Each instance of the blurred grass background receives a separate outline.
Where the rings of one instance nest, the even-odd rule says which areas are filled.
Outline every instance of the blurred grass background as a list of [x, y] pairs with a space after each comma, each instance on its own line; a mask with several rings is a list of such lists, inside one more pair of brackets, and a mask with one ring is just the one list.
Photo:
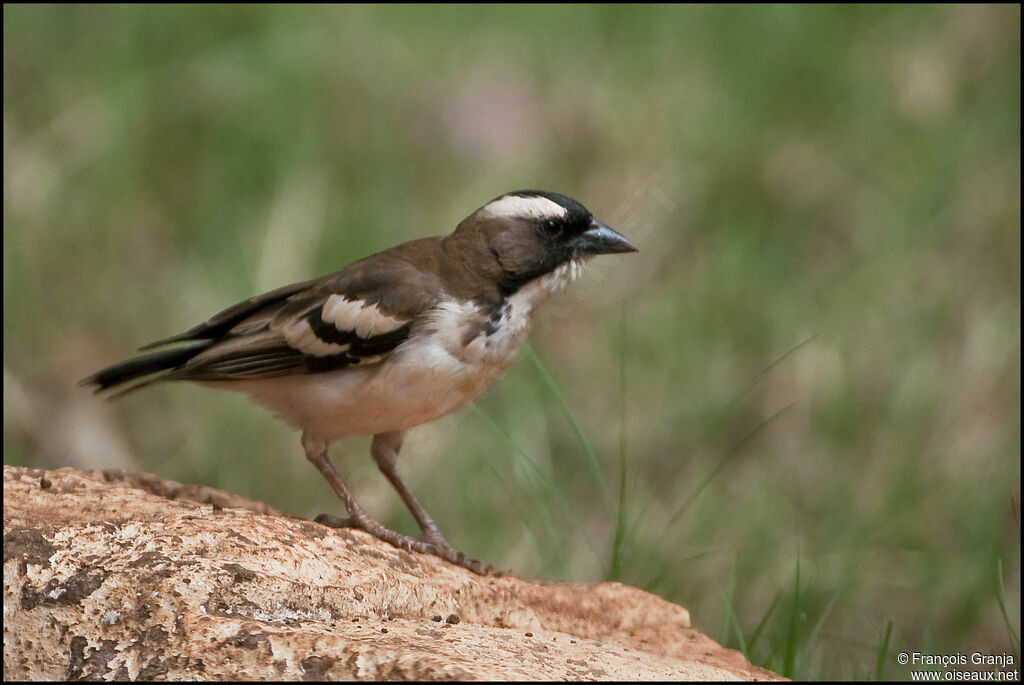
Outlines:
[[[1017, 6], [339, 6], [324, 7], [4, 6], [4, 461], [10, 464], [136, 469], [240, 492], [306, 517], [341, 507], [303, 455], [296, 434], [241, 396], [170, 384], [109, 404], [74, 386], [77, 379], [259, 291], [330, 272], [359, 257], [408, 239], [449, 232], [467, 213], [507, 190], [538, 187], [572, 195], [640, 246], [640, 254], [596, 259], [582, 279], [543, 310], [527, 350], [500, 384], [467, 410], [411, 432], [399, 466], [453, 543], [472, 556], [523, 575], [554, 579], [621, 579], [689, 607], [698, 627], [761, 664], [798, 678], [907, 677], [893, 656], [902, 651], [1020, 653], [1020, 14]], [[413, 531], [415, 526], [368, 456], [368, 438], [336, 443], [333, 457], [365, 505], [391, 525]]]

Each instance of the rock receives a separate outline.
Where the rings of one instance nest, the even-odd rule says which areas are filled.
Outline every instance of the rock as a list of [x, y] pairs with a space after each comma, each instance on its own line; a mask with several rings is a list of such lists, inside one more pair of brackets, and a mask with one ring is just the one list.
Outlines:
[[360, 531], [338, 530], [280, 515], [266, 505], [209, 488], [179, 484], [146, 474], [83, 471], [69, 468], [52, 471], [4, 466], [4, 672], [7, 679], [128, 679], [273, 680], [392, 679], [397, 680], [566, 679], [778, 679], [774, 674], [751, 665], [740, 653], [724, 648], [691, 627], [688, 611], [646, 592], [617, 583], [540, 583], [507, 576], [480, 577], [433, 557], [399, 550]]

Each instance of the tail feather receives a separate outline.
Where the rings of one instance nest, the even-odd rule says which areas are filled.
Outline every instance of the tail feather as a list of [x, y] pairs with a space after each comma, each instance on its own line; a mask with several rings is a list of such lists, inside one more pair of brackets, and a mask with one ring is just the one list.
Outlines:
[[[132, 381], [163, 372], [171, 372], [181, 367], [193, 357], [212, 345], [213, 341], [204, 341], [198, 344], [159, 351], [130, 359], [108, 367], [80, 381], [79, 385], [85, 386], [96, 385], [94, 392], [100, 392]], [[167, 374], [165, 373], [142, 381], [123, 390], [121, 394], [163, 379]]]

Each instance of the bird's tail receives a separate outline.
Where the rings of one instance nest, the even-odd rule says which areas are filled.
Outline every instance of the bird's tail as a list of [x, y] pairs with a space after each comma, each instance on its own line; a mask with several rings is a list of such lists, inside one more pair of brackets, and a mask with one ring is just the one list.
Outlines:
[[100, 392], [138, 380], [139, 382], [124, 387], [111, 397], [119, 396], [164, 379], [175, 370], [180, 368], [193, 357], [212, 345], [213, 341], [204, 341], [192, 345], [163, 350], [126, 360], [103, 369], [79, 382], [81, 386], [95, 386], [94, 392]]

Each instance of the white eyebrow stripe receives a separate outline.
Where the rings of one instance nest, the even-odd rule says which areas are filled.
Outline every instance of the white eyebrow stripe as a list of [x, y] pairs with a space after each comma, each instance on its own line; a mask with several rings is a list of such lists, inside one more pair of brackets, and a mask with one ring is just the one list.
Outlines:
[[565, 207], [547, 198], [540, 196], [528, 196], [506, 195], [484, 206], [481, 210], [485, 215], [496, 218], [539, 219], [551, 218], [555, 219], [562, 218], [569, 212]]
[[352, 331], [360, 338], [364, 339], [393, 331], [404, 325], [406, 321], [380, 311], [376, 304], [366, 302], [359, 300], [350, 300], [342, 295], [335, 294], [328, 297], [321, 310], [321, 317], [324, 322], [334, 325], [339, 331]]

